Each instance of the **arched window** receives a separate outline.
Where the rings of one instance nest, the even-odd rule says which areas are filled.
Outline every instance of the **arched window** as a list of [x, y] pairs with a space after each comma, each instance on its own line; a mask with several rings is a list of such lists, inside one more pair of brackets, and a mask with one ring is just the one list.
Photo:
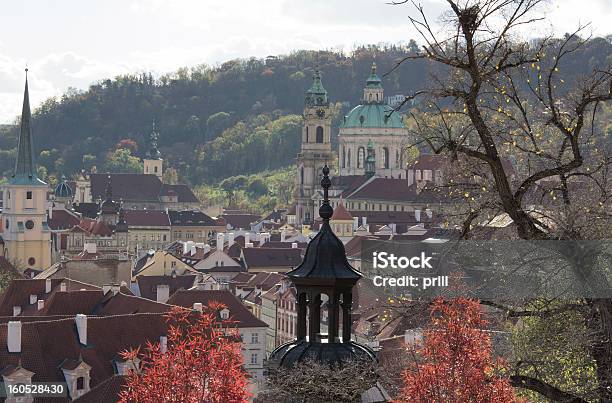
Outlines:
[[347, 161], [347, 168], [350, 168], [351, 166], [351, 149], [348, 150]]
[[306, 127], [306, 143], [310, 142], [309, 141], [309, 132], [308, 128], [309, 129], [307, 125]]
[[363, 147], [359, 147], [358, 151], [358, 155], [357, 168], [364, 168], [365, 153], [365, 149]]
[[383, 149], [383, 153], [382, 157], [383, 161], [382, 160], [384, 169], [388, 169], [389, 167], [389, 151], [387, 147], [384, 147]]
[[324, 131], [322, 126], [317, 126], [316, 131], [316, 143], [323, 143], [323, 133]]
[[342, 168], [345, 168], [346, 166], [346, 150], [344, 146], [342, 148]]
[[399, 150], [396, 150], [396, 164], [395, 162], [396, 168], [401, 168], [399, 154]]
[[301, 167], [300, 172], [300, 184], [303, 184], [304, 182], [304, 169], [305, 168]]

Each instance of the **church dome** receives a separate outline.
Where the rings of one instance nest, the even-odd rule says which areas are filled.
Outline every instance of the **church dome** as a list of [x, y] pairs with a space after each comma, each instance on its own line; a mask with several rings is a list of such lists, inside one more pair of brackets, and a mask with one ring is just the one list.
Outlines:
[[359, 105], [352, 109], [344, 119], [340, 127], [343, 128], [406, 128], [401, 118], [400, 114], [388, 105], [381, 103], [368, 103]]
[[72, 197], [72, 190], [67, 184], [65, 176], [62, 176], [61, 180], [56, 187], [54, 193], [56, 198], [68, 198]]

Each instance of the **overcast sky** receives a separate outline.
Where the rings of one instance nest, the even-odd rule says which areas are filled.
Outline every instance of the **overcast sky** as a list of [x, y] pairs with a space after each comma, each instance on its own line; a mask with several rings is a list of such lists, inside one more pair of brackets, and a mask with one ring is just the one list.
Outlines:
[[[204, 63], [214, 65], [232, 58], [284, 54], [297, 49], [341, 49], [349, 51], [359, 44], [407, 42], [411, 38], [417, 38], [407, 20], [407, 15], [415, 15], [411, 6], [389, 6], [386, 0], [147, 0], [20, 0], [3, 2], [0, 18], [0, 123], [12, 122], [20, 112], [25, 65], [30, 68], [30, 98], [34, 108], [48, 97], [61, 94], [69, 87], [86, 89], [91, 82], [129, 72], [152, 71], [158, 74], [172, 71], [180, 67]], [[580, 22], [591, 22], [593, 35], [606, 35], [612, 33], [612, 0], [551, 0], [546, 10], [547, 22], [536, 31], [530, 31], [529, 35], [542, 35], [550, 32], [563, 33], [572, 29]], [[419, 0], [432, 17], [438, 17], [445, 4], [444, 0]]]

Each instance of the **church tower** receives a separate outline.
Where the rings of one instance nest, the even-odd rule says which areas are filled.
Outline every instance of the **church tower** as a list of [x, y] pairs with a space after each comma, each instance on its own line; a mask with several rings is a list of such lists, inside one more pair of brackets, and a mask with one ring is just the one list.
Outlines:
[[153, 123], [152, 131], [150, 135], [150, 149], [147, 153], [145, 159], [143, 160], [144, 166], [144, 174], [153, 174], [159, 177], [161, 181], [163, 174], [163, 162], [157, 143], [159, 138], [159, 134], [156, 130], [155, 123]]
[[296, 203], [296, 217], [298, 225], [310, 225], [314, 219], [315, 203], [313, 196], [319, 188], [319, 183], [323, 167], [333, 161], [334, 157], [331, 146], [331, 116], [327, 91], [323, 87], [319, 70], [317, 69], [313, 77], [313, 83], [306, 93], [301, 141], [301, 150], [297, 157], [297, 182], [295, 199]]
[[2, 189], [3, 204], [2, 219], [3, 231], [2, 236], [5, 245], [4, 256], [18, 267], [24, 268], [45, 269], [51, 265], [51, 236], [47, 222], [47, 184], [38, 178], [35, 163], [32, 134], [27, 73], [26, 68], [26, 79], [16, 162], [14, 172]]

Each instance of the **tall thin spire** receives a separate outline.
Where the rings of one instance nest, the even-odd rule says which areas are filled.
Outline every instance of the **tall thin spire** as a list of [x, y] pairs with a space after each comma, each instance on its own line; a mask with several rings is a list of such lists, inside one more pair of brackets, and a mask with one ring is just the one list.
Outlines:
[[32, 136], [31, 121], [31, 113], [29, 100], [28, 79], [27, 74], [29, 69], [25, 68], [26, 76], [22, 114], [21, 119], [20, 136], [19, 134], [17, 157], [14, 175], [15, 178], [24, 179], [32, 181], [38, 181], [35, 165]]

